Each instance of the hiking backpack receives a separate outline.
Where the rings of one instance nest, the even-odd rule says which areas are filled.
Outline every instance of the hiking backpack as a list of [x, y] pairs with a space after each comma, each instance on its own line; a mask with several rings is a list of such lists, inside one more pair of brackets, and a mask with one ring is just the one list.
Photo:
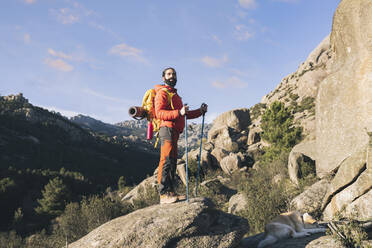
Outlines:
[[[149, 123], [147, 124], [149, 125], [148, 132], [151, 132], [151, 138], [147, 137], [150, 139], [152, 138], [152, 132], [158, 132], [160, 128], [160, 124], [161, 120], [157, 118], [156, 119], [155, 108], [155, 99], [156, 93], [155, 89], [150, 89], [146, 91], [142, 101], [142, 107], [143, 109], [146, 113], [146, 117]], [[172, 101], [172, 97], [176, 94], [175, 93], [171, 93], [167, 88], [162, 88], [161, 90], [165, 91], [167, 93], [168, 101], [168, 105], [169, 103], [173, 111], [174, 109]], [[156, 140], [155, 146], [156, 148], [158, 141], [158, 136], [157, 138], [157, 142]], [[149, 127], [152, 126], [152, 128]]]

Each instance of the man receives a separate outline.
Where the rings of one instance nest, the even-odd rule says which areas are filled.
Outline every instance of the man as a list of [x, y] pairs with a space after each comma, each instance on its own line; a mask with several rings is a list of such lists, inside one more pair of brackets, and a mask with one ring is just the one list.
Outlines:
[[176, 195], [174, 186], [177, 160], [177, 144], [180, 133], [182, 133], [185, 126], [185, 116], [186, 114], [188, 119], [191, 119], [199, 117], [207, 112], [208, 105], [204, 104], [198, 109], [190, 111], [188, 106], [183, 104], [181, 98], [177, 93], [177, 90], [174, 88], [177, 82], [177, 77], [175, 69], [171, 68], [166, 68], [162, 73], [162, 79], [164, 84], [155, 86], [156, 93], [155, 102], [155, 113], [157, 118], [161, 120], [159, 132], [159, 136], [161, 143], [161, 154], [158, 169], [158, 182], [160, 198], [160, 204], [171, 203], [175, 202], [179, 200], [183, 200], [187, 197]]

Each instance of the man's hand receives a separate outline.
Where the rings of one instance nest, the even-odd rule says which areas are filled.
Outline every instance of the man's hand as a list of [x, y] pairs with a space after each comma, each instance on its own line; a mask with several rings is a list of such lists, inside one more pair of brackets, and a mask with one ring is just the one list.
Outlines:
[[207, 112], [208, 108], [208, 105], [204, 103], [202, 103], [200, 109], [200, 110], [203, 115]]
[[188, 110], [189, 110], [189, 106], [187, 104], [183, 104], [185, 105], [180, 109], [180, 115], [183, 116], [186, 114], [187, 114]]

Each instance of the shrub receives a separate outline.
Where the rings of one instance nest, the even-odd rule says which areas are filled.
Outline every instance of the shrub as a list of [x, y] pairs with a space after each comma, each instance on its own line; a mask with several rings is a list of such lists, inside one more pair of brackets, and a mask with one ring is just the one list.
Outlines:
[[262, 138], [271, 144], [271, 146], [265, 149], [265, 153], [262, 158], [268, 162], [273, 161], [280, 155], [282, 151], [288, 152], [295, 144], [301, 140], [302, 128], [293, 126], [293, 116], [290, 111], [286, 108], [283, 103], [276, 101], [271, 104], [271, 105], [265, 112], [262, 117], [262, 124], [261, 126], [263, 130]]
[[[362, 245], [363, 241], [368, 239], [368, 235], [361, 226], [359, 222], [355, 220], [350, 220], [348, 223], [337, 225], [337, 229], [338, 233], [332, 233], [333, 238], [340, 241], [343, 245], [345, 247], [351, 248], [356, 247], [365, 247]], [[329, 230], [327, 234], [331, 234]]]
[[3, 248], [20, 248], [24, 247], [24, 241], [14, 230], [7, 233], [0, 233], [0, 247]]
[[70, 194], [66, 186], [63, 182], [58, 176], [53, 179], [51, 179], [42, 192], [43, 198], [38, 200], [39, 206], [34, 210], [39, 214], [44, 214], [49, 215], [54, 217], [59, 215], [62, 213], [66, 203], [68, 200]]
[[292, 195], [286, 188], [286, 179], [278, 183], [272, 181], [275, 175], [282, 174], [286, 178], [287, 176], [287, 172], [286, 168], [287, 162], [287, 154], [283, 153], [276, 162], [275, 164], [264, 164], [260, 166], [258, 170], [251, 169], [246, 176], [242, 177], [238, 190], [246, 196], [248, 202], [246, 209], [237, 214], [247, 219], [250, 225], [250, 234], [255, 234], [264, 231], [264, 225], [270, 221], [274, 217], [281, 213], [286, 211], [288, 207], [289, 201]]
[[138, 193], [139, 195], [139, 197], [135, 200], [133, 200], [133, 211], [138, 209], [153, 205], [158, 204], [159, 202], [159, 195], [156, 188], [154, 187], [149, 187], [145, 190], [144, 188], [140, 188]]
[[257, 119], [261, 114], [262, 110], [266, 108], [266, 104], [261, 103], [257, 103], [259, 104], [256, 104], [252, 107], [250, 109], [250, 115], [252, 120]]
[[299, 95], [297, 94], [290, 93], [289, 97], [292, 101], [296, 101], [299, 97]]

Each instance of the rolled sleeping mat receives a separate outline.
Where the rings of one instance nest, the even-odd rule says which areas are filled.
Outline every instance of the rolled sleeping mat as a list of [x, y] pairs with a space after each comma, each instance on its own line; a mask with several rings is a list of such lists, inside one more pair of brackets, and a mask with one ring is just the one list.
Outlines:
[[128, 112], [131, 117], [138, 120], [138, 119], [142, 119], [146, 117], [146, 113], [144, 109], [142, 107], [138, 106], [133, 106], [129, 108]]

